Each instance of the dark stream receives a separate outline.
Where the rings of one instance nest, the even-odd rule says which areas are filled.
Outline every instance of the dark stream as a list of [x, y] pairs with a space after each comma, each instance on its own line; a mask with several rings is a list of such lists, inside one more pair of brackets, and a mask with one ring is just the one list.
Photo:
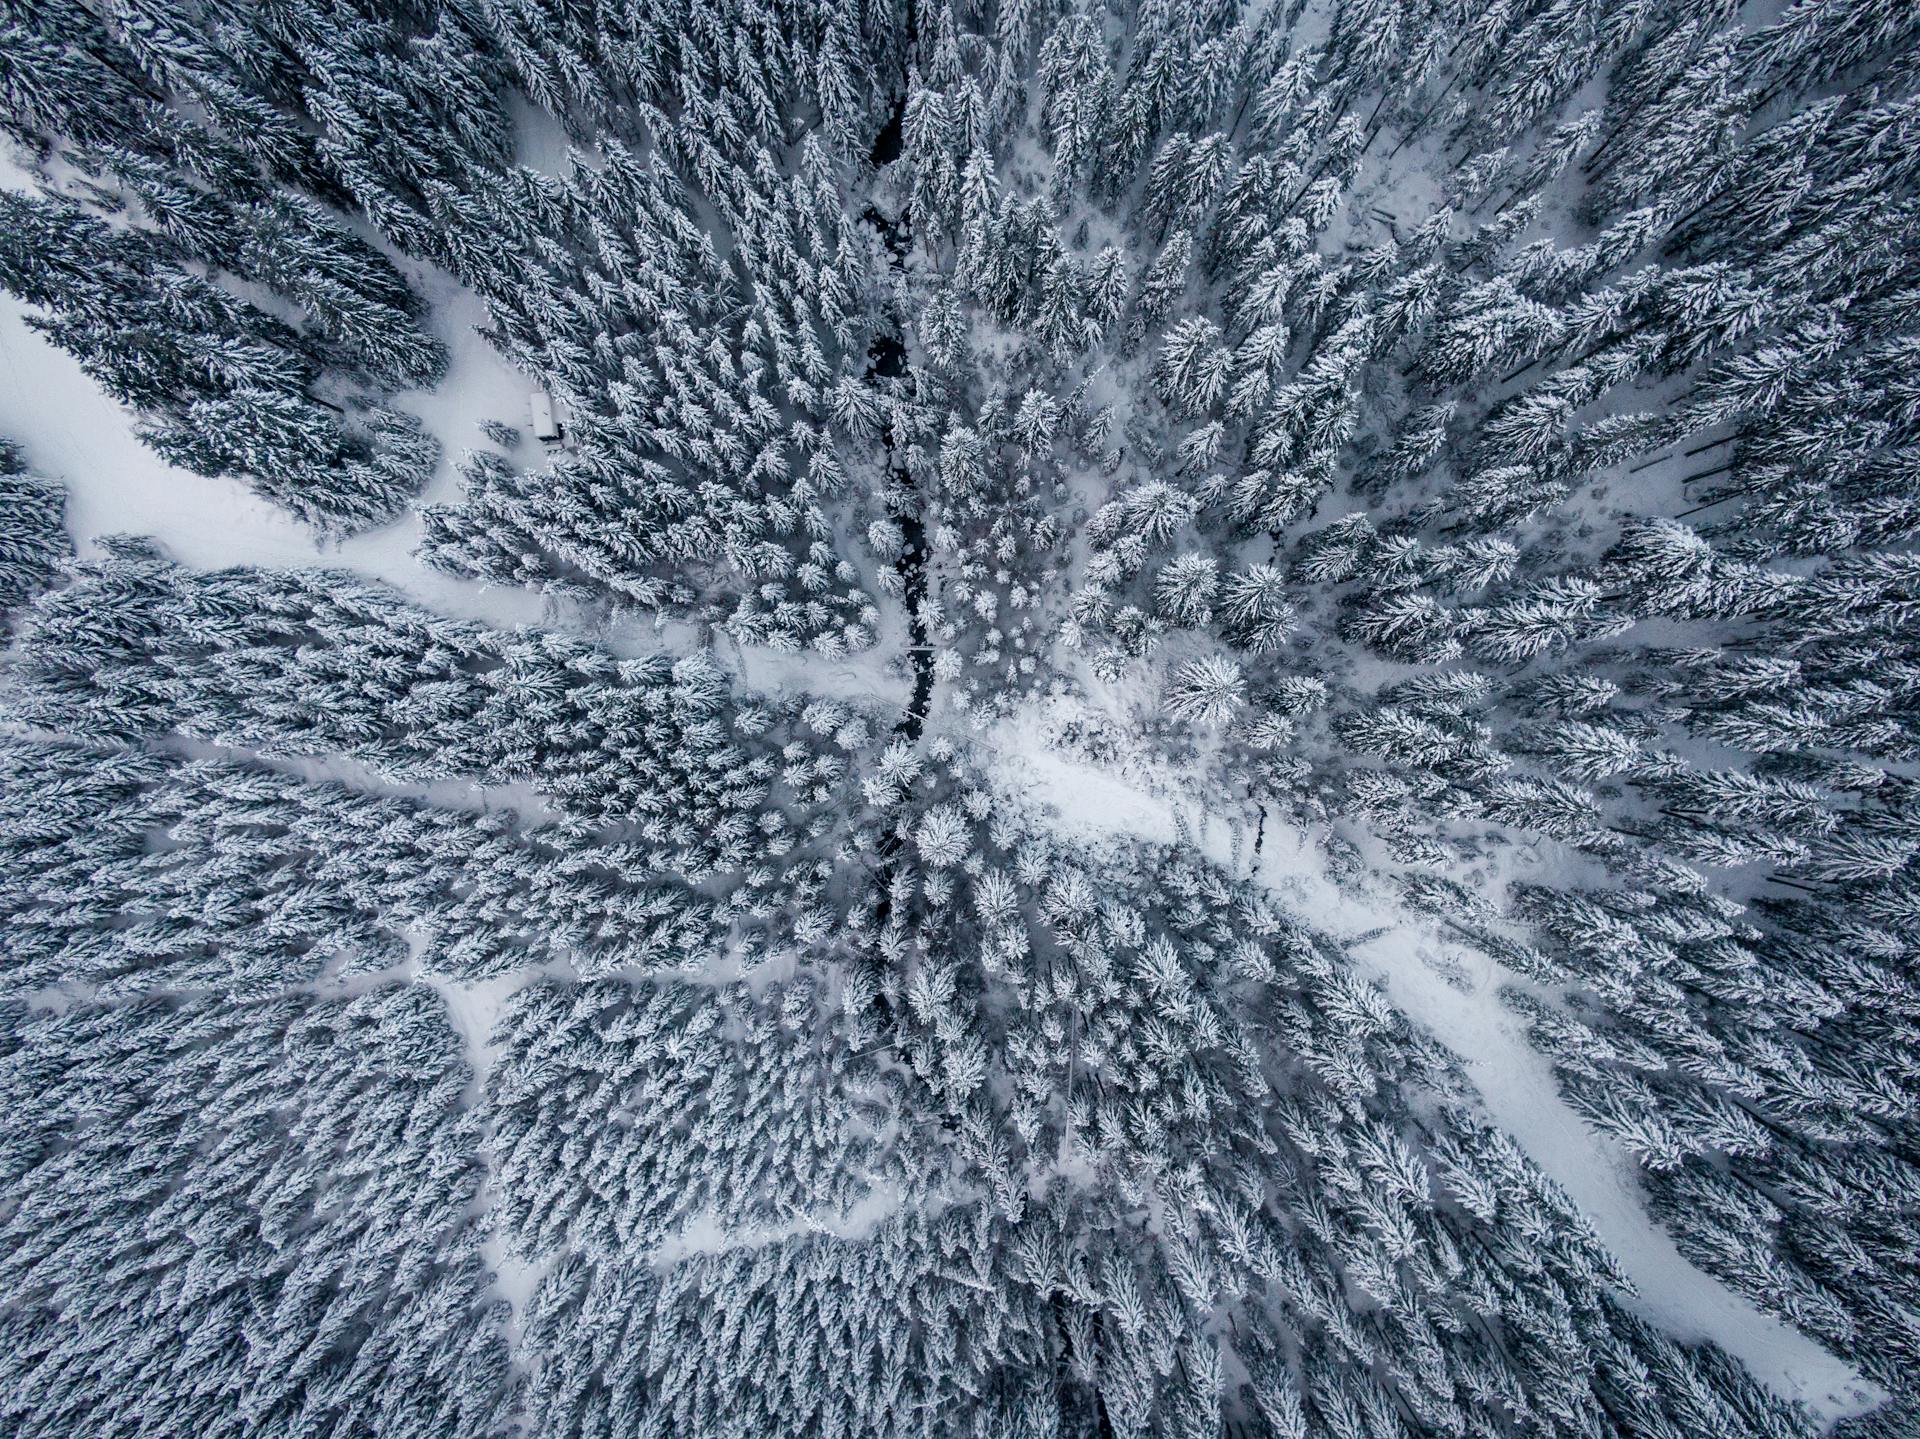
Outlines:
[[[920, 606], [926, 594], [926, 541], [924, 524], [915, 501], [912, 477], [897, 453], [891, 423], [886, 434], [890, 487], [899, 498], [892, 516], [903, 532], [904, 545], [894, 564], [904, 583], [904, 601], [908, 610], [914, 683], [910, 704], [894, 731], [916, 745], [922, 734], [933, 683], [931, 650]], [[870, 342], [867, 379], [898, 380], [907, 375], [907, 356], [897, 325], [876, 334]], [[892, 221], [870, 205], [861, 216], [880, 236], [894, 271], [899, 272], [912, 241], [904, 217]], [[905, 98], [901, 97], [873, 145], [870, 157], [876, 167], [886, 166], [901, 157]], [[882, 860], [880, 896], [875, 916], [878, 927], [886, 926], [892, 909], [891, 881], [897, 868], [898, 836], [889, 832], [878, 849]]]
[[903, 130], [906, 101], [903, 95], [896, 102], [887, 122], [874, 141], [870, 154], [871, 161], [877, 167], [884, 167], [899, 159], [903, 152]]
[[[919, 742], [929, 704], [933, 678], [929, 638], [919, 609], [926, 593], [925, 565], [927, 556], [924, 524], [912, 499], [913, 478], [897, 457], [891, 424], [886, 437], [892, 488], [907, 499], [893, 516], [903, 532], [906, 544], [894, 563], [904, 582], [904, 597], [909, 616], [914, 685], [910, 705], [895, 730], [912, 742]], [[907, 375], [906, 352], [897, 327], [876, 334], [870, 344], [866, 377], [893, 380]], [[901, 268], [912, 241], [904, 218], [891, 220], [869, 205], [861, 218], [878, 232], [896, 272]], [[876, 168], [893, 163], [902, 153], [905, 97], [897, 99], [889, 119], [872, 146], [870, 157]]]
[[[905, 584], [904, 597], [909, 613], [914, 685], [910, 705], [895, 731], [917, 745], [922, 733], [933, 683], [931, 647], [919, 607], [926, 594], [926, 538], [911, 475], [898, 459], [890, 425], [886, 438], [892, 488], [899, 498], [894, 516], [906, 541], [895, 565]], [[907, 373], [906, 353], [897, 328], [877, 334], [870, 344], [867, 377], [892, 380]], [[902, 267], [912, 239], [904, 218], [889, 220], [870, 205], [861, 217], [878, 231], [896, 272]], [[892, 911], [891, 882], [898, 868], [899, 837], [890, 831], [881, 842], [880, 894], [875, 914], [876, 926], [885, 928]], [[902, 153], [905, 96], [896, 101], [891, 117], [874, 142], [870, 157], [876, 168], [895, 162]], [[1095, 1394], [1095, 1410], [1101, 1439], [1111, 1439], [1114, 1432], [1103, 1401]], [[941, 1126], [950, 1131], [958, 1126], [954, 1115], [942, 1115]], [[891, 1016], [891, 1006], [883, 996], [878, 1003]], [[1256, 838], [1256, 854], [1264, 831], [1264, 811], [1261, 835]]]

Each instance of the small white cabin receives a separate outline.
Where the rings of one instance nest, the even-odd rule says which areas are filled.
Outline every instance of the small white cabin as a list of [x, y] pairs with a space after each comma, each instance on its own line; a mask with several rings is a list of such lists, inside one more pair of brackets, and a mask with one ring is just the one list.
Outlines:
[[535, 438], [542, 442], [553, 442], [561, 439], [562, 431], [555, 417], [553, 401], [547, 391], [543, 388], [532, 391], [529, 397], [532, 431]]

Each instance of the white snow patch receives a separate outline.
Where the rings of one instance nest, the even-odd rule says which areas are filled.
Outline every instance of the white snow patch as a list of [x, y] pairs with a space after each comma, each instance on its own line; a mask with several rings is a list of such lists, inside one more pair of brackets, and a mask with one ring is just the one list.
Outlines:
[[796, 1213], [781, 1225], [750, 1225], [730, 1229], [711, 1211], [693, 1217], [653, 1251], [648, 1260], [657, 1269], [664, 1270], [692, 1256], [724, 1253], [741, 1248], [757, 1248], [807, 1234], [818, 1234], [844, 1240], [868, 1239], [880, 1225], [906, 1208], [907, 1194], [895, 1186], [875, 1186], [846, 1211], [823, 1214]]
[[[1022, 748], [1004, 756], [1011, 761], [1017, 753], [1017, 765], [1010, 763], [1000, 771], [1008, 792], [1048, 806], [1056, 820], [1056, 828], [1083, 840], [1097, 841], [1117, 833], [1154, 843], [1171, 844], [1179, 841], [1181, 822], [1171, 803], [1139, 789], [1107, 771], [1058, 750]], [[1011, 725], [989, 731], [990, 736], [1012, 733]]]
[[565, 178], [570, 172], [572, 159], [577, 152], [590, 163], [598, 163], [599, 157], [593, 145], [579, 151], [559, 119], [518, 92], [513, 90], [508, 97], [508, 108], [514, 124], [515, 136], [515, 159], [519, 165], [551, 178]]
[[469, 1103], [476, 1102], [499, 1052], [492, 1038], [495, 1025], [509, 995], [537, 980], [540, 970], [522, 969], [480, 980], [463, 981], [422, 970], [418, 980], [436, 990], [447, 1005], [451, 1022], [460, 1036], [473, 1077], [470, 1087]]
[[903, 710], [911, 698], [912, 677], [890, 662], [898, 657], [896, 647], [882, 643], [856, 654], [831, 659], [811, 650], [788, 655], [764, 646], [744, 647], [729, 634], [714, 650], [716, 658], [726, 664], [752, 693], [795, 698], [826, 696], [855, 702], [865, 709], [878, 700]]

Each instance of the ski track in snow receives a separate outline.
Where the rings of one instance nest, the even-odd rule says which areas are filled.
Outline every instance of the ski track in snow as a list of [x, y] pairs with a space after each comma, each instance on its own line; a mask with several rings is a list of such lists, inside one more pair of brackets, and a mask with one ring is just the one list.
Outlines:
[[[1385, 983], [1391, 1002], [1459, 1055], [1489, 1114], [1576, 1203], [1640, 1292], [1633, 1306], [1679, 1338], [1716, 1342], [1780, 1396], [1801, 1402], [1824, 1425], [1873, 1409], [1888, 1396], [1845, 1362], [1685, 1259], [1668, 1233], [1648, 1213], [1624, 1149], [1583, 1121], [1561, 1097], [1548, 1060], [1529, 1041], [1520, 1018], [1501, 1003], [1497, 991], [1518, 978], [1483, 953], [1445, 938], [1431, 921], [1389, 899], [1329, 879], [1312, 837], [1269, 812], [1261, 854], [1250, 853], [1256, 814], [1205, 796], [1172, 774], [1150, 788], [1050, 745], [1030, 709], [989, 728], [980, 739], [994, 787], [1013, 801], [1049, 812], [1055, 832], [1096, 849], [1117, 840], [1170, 845], [1189, 843], [1235, 877], [1257, 881], [1297, 917], [1351, 945], [1348, 952]], [[1447, 972], [1465, 972], [1468, 990], [1447, 982]]]

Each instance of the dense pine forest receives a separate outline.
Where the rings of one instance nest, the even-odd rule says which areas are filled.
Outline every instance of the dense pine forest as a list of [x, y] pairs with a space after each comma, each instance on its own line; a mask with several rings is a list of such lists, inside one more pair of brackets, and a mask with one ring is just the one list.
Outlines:
[[[0, 715], [0, 1432], [26, 1439], [765, 1439], [1913, 1439], [1920, 1434], [1920, 6], [1894, 0], [0, 0]], [[102, 412], [136, 442], [115, 474], [62, 459]]]

